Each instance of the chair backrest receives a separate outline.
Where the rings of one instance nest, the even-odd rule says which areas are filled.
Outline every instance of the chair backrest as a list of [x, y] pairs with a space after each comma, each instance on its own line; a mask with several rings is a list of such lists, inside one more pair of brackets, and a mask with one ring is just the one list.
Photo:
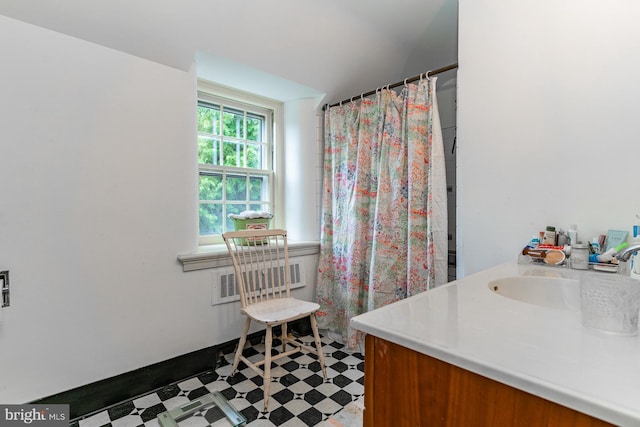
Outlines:
[[241, 303], [243, 308], [249, 305], [266, 300], [290, 296], [290, 268], [288, 256], [287, 235], [286, 230], [278, 229], [251, 229], [224, 233], [223, 238], [231, 256], [235, 272], [235, 278], [240, 294]]

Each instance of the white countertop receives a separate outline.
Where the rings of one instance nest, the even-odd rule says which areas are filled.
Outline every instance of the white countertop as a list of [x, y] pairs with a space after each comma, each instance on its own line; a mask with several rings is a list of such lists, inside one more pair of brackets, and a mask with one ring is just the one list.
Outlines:
[[541, 275], [574, 278], [583, 273], [571, 269], [519, 265], [514, 262], [495, 267], [353, 318], [351, 327], [430, 356], [614, 424], [625, 426], [640, 426], [640, 338], [606, 334], [582, 326], [580, 312], [546, 307], [516, 301], [496, 294], [488, 288], [488, 283], [494, 279], [524, 275]]

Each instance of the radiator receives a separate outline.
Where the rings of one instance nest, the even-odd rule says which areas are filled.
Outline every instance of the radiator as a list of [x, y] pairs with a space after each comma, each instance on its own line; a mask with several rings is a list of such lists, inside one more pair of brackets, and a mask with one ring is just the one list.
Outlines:
[[[216, 305], [239, 301], [240, 297], [233, 267], [219, 268], [213, 273], [212, 292], [212, 299], [211, 304]], [[291, 289], [300, 288], [306, 286], [306, 275], [304, 261], [296, 261], [290, 260], [290, 265]], [[271, 274], [266, 277], [284, 277], [284, 274]], [[260, 274], [264, 275], [264, 272], [253, 272], [253, 274]], [[280, 270], [284, 267], [280, 265]]]

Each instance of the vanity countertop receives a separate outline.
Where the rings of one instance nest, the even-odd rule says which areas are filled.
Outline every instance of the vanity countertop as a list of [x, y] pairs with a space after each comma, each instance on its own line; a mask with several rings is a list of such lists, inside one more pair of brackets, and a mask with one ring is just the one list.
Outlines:
[[577, 278], [578, 272], [568, 269], [520, 265], [514, 262], [500, 265], [358, 316], [351, 320], [351, 327], [416, 351], [617, 425], [640, 426], [640, 338], [608, 334], [582, 327], [580, 311], [549, 308], [513, 300], [494, 293], [488, 286], [490, 281], [501, 278], [526, 275]]

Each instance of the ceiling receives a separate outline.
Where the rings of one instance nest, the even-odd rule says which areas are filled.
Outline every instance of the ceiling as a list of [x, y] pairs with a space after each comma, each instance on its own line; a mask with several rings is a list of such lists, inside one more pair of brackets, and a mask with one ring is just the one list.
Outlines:
[[198, 75], [226, 84], [235, 85], [234, 79], [271, 82], [263, 86], [288, 88], [291, 93], [273, 97], [284, 100], [288, 97], [320, 96], [326, 102], [333, 102], [455, 62], [457, 57], [457, 0], [279, 0], [272, 2], [255, 0], [1, 0], [0, 14], [186, 71], [197, 61]]

